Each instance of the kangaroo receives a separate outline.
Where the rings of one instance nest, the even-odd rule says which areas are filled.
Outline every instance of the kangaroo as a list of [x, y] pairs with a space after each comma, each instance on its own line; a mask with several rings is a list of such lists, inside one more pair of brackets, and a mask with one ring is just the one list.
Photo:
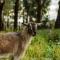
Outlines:
[[12, 59], [10, 60], [21, 60], [21, 59], [24, 55], [26, 51], [27, 48], [31, 42], [31, 41], [34, 35], [35, 37], [36, 33], [37, 27], [35, 23], [29, 23], [27, 24], [23, 24], [26, 26], [24, 26], [22, 31], [20, 32], [10, 32], [2, 34], [0, 34], [0, 56], [5, 56], [3, 55], [7, 56], [6, 55], [12, 56]]

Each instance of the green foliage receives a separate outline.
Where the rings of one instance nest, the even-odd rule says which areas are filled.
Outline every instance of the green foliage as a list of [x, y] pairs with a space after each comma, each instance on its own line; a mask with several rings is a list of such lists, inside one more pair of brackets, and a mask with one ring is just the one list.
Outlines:
[[28, 15], [35, 17], [36, 17], [36, 9], [33, 7], [36, 7], [35, 0], [23, 0], [23, 4]]
[[[37, 10], [38, 5], [38, 0], [23, 0], [23, 3], [26, 11], [28, 15], [36, 18]], [[42, 15], [46, 14], [48, 9], [49, 3], [50, 5], [50, 0], [40, 0], [39, 2], [43, 2], [40, 4], [41, 11], [40, 11]]]
[[53, 42], [54, 43], [59, 42], [60, 40], [58, 33], [54, 31], [51, 31], [49, 34], [48, 40]]
[[8, 15], [7, 16], [9, 15], [9, 11], [13, 8], [12, 2], [13, 4], [12, 0], [5, 0], [4, 11], [4, 15]]
[[[10, 11], [14, 9], [15, 1], [16, 0], [5, 0], [4, 11], [4, 15], [10, 16], [9, 15], [11, 12]], [[19, 11], [22, 7], [21, 6], [21, 4], [24, 4], [20, 1], [22, 0], [19, 0]], [[13, 13], [14, 12], [12, 12], [12, 13]]]

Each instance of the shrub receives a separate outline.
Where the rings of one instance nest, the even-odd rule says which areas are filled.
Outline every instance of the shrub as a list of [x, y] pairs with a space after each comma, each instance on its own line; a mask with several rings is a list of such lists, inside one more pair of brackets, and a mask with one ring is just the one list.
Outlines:
[[59, 34], [57, 32], [53, 31], [52, 30], [49, 34], [48, 39], [49, 42], [55, 42], [55, 43], [60, 41]]

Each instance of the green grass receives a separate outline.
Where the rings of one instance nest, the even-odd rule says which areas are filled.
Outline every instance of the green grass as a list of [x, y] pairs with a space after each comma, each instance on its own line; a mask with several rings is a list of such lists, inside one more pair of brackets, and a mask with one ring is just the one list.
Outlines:
[[[25, 54], [25, 55], [22, 60], [60, 60], [60, 45], [57, 45], [51, 42], [48, 42], [49, 30], [44, 29], [43, 31], [43, 29], [38, 31], [37, 30], [37, 34], [32, 41], [30, 46], [28, 48]], [[60, 29], [55, 29], [54, 31], [58, 33], [60, 37]], [[8, 59], [1, 59], [4, 60], [10, 60]]]
[[[31, 44], [28, 48], [24, 57], [22, 60], [60, 60], [60, 45], [57, 45], [53, 43], [48, 42], [50, 43], [47, 42], [48, 38], [49, 32], [48, 30], [41, 30], [37, 32], [37, 36], [33, 39]], [[57, 30], [53, 30], [56, 32], [60, 35], [59, 31], [60, 33], [60, 29], [55, 29]]]

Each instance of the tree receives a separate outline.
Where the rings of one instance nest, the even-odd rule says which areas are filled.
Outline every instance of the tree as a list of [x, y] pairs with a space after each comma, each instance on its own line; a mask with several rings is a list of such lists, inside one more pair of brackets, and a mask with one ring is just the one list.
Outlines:
[[23, 0], [25, 9], [29, 16], [31, 16], [35, 18], [36, 18], [36, 22], [40, 22], [42, 18], [43, 15], [47, 13], [48, 8], [50, 1], [51, 0]]
[[41, 4], [41, 0], [36, 0], [37, 6], [37, 21], [35, 22], [39, 23], [42, 17], [41, 15], [41, 11], [42, 7]]
[[14, 31], [18, 30], [17, 29], [18, 18], [18, 14], [19, 6], [19, 0], [16, 0], [15, 2], [14, 13]]
[[23, 4], [25, 8], [25, 9], [23, 10], [27, 12], [26, 17], [26, 23], [28, 23], [28, 19], [29, 11], [29, 5], [27, 0], [23, 0]]
[[3, 7], [4, 14], [5, 16], [9, 16], [9, 12], [10, 13], [9, 11], [11, 11], [11, 10], [13, 7], [12, 3], [14, 2], [11, 0], [5, 0], [4, 9]]
[[1, 32], [4, 28], [4, 26], [2, 18], [3, 7], [5, 2], [4, 0], [0, 0], [0, 30]]
[[39, 23], [41, 20], [43, 16], [43, 15], [47, 13], [49, 4], [50, 4], [50, 0], [36, 0], [37, 6], [37, 21], [35, 22]]
[[59, 8], [57, 18], [55, 24], [55, 28], [60, 28], [60, 0], [59, 3]]

